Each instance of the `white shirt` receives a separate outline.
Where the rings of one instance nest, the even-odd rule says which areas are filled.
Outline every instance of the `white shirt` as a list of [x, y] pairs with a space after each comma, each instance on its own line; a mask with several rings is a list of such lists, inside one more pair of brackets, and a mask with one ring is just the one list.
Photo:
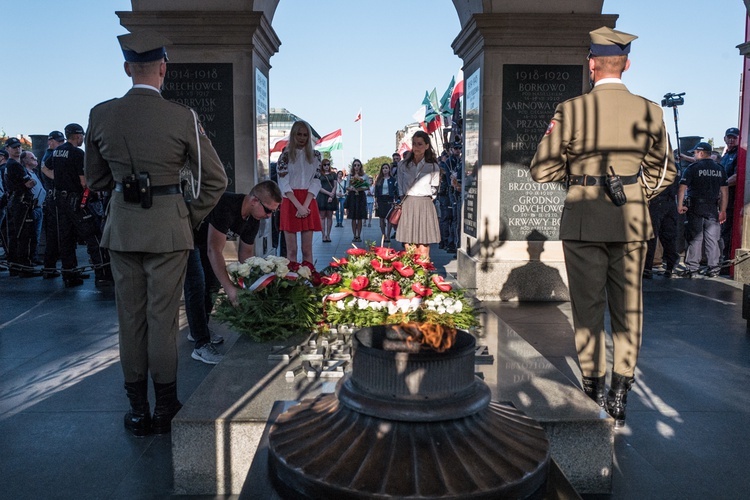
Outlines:
[[[437, 190], [440, 180], [440, 170], [437, 163], [425, 163], [424, 157], [417, 166], [410, 161], [408, 165], [405, 160], [400, 161], [397, 171], [397, 181], [400, 195], [419, 196], [427, 196], [432, 197]], [[416, 179], [418, 172], [420, 177]]]
[[319, 152], [315, 150], [312, 162], [308, 162], [303, 152], [298, 152], [296, 159], [292, 162], [289, 154], [286, 150], [280, 157], [277, 164], [278, 184], [283, 196], [287, 197], [287, 193], [301, 189], [305, 189], [315, 197], [321, 189], [320, 177], [320, 168], [321, 156]]

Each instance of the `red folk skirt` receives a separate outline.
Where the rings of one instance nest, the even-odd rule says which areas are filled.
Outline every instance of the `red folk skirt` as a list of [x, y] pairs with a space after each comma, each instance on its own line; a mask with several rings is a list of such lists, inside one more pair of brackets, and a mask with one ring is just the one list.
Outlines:
[[[297, 210], [295, 206], [286, 196], [282, 201], [280, 208], [280, 230], [293, 233], [308, 231], [322, 231], [322, 228], [319, 211], [315, 198], [312, 199], [309, 206], [310, 214], [304, 218], [296, 218]], [[293, 192], [296, 199], [303, 205], [308, 195], [308, 190], [304, 189], [295, 189]]]

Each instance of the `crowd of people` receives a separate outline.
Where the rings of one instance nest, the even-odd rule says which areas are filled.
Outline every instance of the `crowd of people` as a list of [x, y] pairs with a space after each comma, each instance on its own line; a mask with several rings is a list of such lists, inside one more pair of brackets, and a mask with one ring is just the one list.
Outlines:
[[[729, 274], [729, 263], [731, 259], [733, 212], [735, 193], [739, 130], [734, 126], [726, 130], [724, 138], [725, 147], [722, 155], [708, 142], [699, 142], [684, 154], [674, 153], [680, 171], [674, 182], [649, 202], [649, 210], [655, 237], [649, 241], [643, 275], [647, 280], [654, 276], [654, 259], [658, 240], [662, 248], [662, 267], [656, 272], [668, 278], [679, 276], [690, 278], [700, 273], [710, 277]], [[684, 252], [684, 261], [680, 266], [680, 256]]]
[[[48, 133], [48, 148], [40, 162], [32, 151], [23, 150], [21, 141], [14, 137], [8, 138], [0, 154], [3, 163], [0, 178], [1, 202], [0, 207], [0, 232], [10, 275], [25, 278], [41, 277], [46, 280], [61, 277], [66, 287], [80, 286], [89, 275], [83, 271], [88, 267], [94, 269], [96, 286], [110, 286], [113, 282], [109, 266], [109, 254], [100, 244], [102, 234], [104, 210], [108, 193], [89, 190], [84, 177], [84, 152], [81, 148], [84, 138], [84, 130], [79, 124], [71, 123], [64, 128], [65, 134], [56, 130]], [[75, 250], [79, 242], [86, 245], [89, 257], [88, 266], [79, 266]]]

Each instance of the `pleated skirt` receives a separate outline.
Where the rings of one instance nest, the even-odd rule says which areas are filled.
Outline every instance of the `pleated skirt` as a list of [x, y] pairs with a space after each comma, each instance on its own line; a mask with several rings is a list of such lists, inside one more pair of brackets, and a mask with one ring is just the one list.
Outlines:
[[427, 244], [438, 243], [440, 239], [439, 223], [435, 206], [431, 197], [407, 196], [402, 205], [402, 214], [396, 232], [396, 239], [402, 243], [413, 244]]
[[[307, 217], [301, 219], [296, 217], [297, 209], [289, 199], [285, 197], [282, 201], [280, 209], [280, 230], [294, 233], [306, 231], [322, 231], [320, 216], [316, 200], [314, 198], [309, 205], [310, 213]], [[295, 189], [293, 192], [298, 201], [302, 203], [305, 201], [308, 191], [304, 189]]]

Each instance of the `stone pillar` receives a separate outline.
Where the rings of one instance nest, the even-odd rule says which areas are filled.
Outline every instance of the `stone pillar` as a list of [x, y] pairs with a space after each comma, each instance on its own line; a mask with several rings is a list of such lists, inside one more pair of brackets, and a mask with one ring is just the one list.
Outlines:
[[[196, 111], [206, 132], [226, 169], [228, 180], [227, 191], [247, 193], [255, 184], [269, 177], [268, 118], [269, 107], [268, 98], [270, 59], [278, 50], [281, 43], [270, 24], [279, 0], [258, 1], [236, 0], [185, 0], [178, 2], [167, 0], [131, 0], [133, 12], [117, 12], [122, 25], [129, 30], [150, 29], [165, 35], [172, 43], [167, 49], [169, 62], [163, 90], [163, 97], [185, 104]], [[265, 255], [271, 251], [271, 223], [262, 221], [255, 247], [258, 254]]]
[[232, 0], [216, 0], [208, 1], [132, 0], [132, 12], [125, 11], [117, 12], [122, 25], [129, 30], [150, 29], [161, 33], [173, 42], [167, 47], [169, 62], [164, 91], [164, 97], [186, 104], [197, 111], [205, 129], [226, 168], [229, 179], [229, 191], [246, 192], [259, 181], [268, 176], [268, 77], [271, 56], [279, 50], [280, 42], [270, 23], [279, 0], [263, 2], [256, 12], [255, 2]]
[[[589, 44], [589, 31], [602, 26], [614, 27], [617, 15], [600, 15], [601, 2], [580, 13], [525, 13], [520, 9], [502, 12], [502, 3], [495, 2], [492, 9], [470, 14], [459, 12], [464, 27], [451, 46], [464, 63], [465, 94], [464, 99], [464, 194], [461, 245], [458, 254], [458, 279], [462, 286], [476, 290], [477, 297], [483, 300], [568, 300], [567, 280], [559, 234], [559, 217], [565, 193], [561, 185], [537, 184], [528, 176], [528, 167], [537, 145], [553, 115], [557, 103], [580, 94], [589, 88], [586, 56]], [[544, 11], [545, 7], [531, 0], [527, 10]]]

